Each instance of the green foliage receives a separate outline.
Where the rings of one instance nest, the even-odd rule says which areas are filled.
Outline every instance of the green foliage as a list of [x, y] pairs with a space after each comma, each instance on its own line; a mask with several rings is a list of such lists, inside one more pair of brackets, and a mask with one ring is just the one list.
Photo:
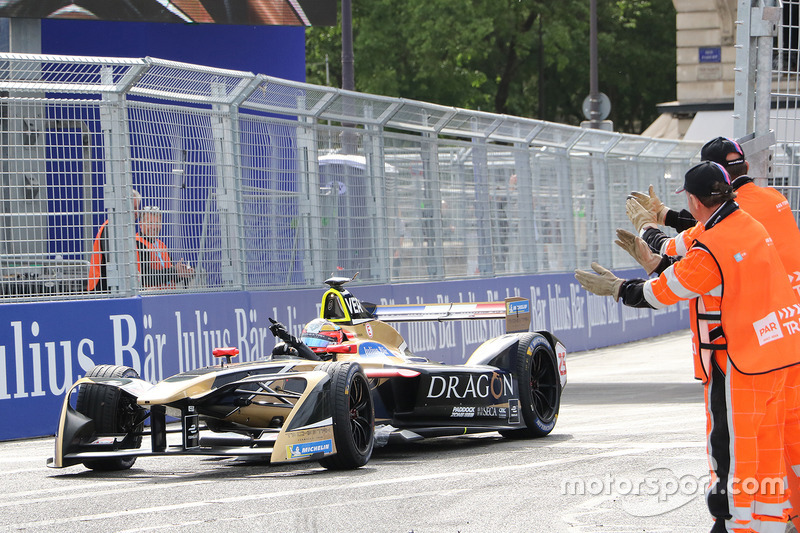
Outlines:
[[[453, 106], [575, 124], [583, 120], [581, 103], [589, 91], [589, 0], [402, 0], [353, 0], [353, 17], [356, 90], [363, 92], [395, 96]], [[615, 130], [638, 133], [657, 117], [655, 105], [675, 98], [675, 12], [671, 0], [619, 0], [608, 2], [598, 1], [599, 88], [611, 98]], [[307, 81], [325, 85], [325, 55], [329, 57], [330, 85], [341, 85], [341, 29], [318, 27], [307, 29]]]

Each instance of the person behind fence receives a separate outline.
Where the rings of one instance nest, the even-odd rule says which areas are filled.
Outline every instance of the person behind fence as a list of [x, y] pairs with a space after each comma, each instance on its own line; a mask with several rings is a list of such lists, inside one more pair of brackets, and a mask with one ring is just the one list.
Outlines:
[[795, 308], [798, 299], [785, 274], [776, 248], [763, 226], [737, 205], [730, 177], [721, 165], [707, 161], [691, 168], [685, 175], [684, 187], [691, 213], [704, 227], [682, 260], [654, 254], [641, 238], [618, 229], [619, 244], [650, 272], [659, 276], [649, 279], [621, 279], [597, 263], [591, 263], [595, 273], [575, 270], [575, 277], [586, 290], [598, 295], [610, 295], [627, 306], [658, 309], [690, 299], [692, 339], [696, 378], [704, 382], [708, 436], [707, 449], [712, 476], [705, 500], [715, 521], [711, 532], [783, 532], [789, 506], [785, 487], [784, 438], [785, 396], [783, 392], [789, 368], [800, 364], [800, 335], [795, 335], [797, 325], [785, 310]]
[[[108, 237], [107, 228], [109, 222], [107, 218], [100, 227], [94, 240], [92, 254], [90, 258], [89, 273], [86, 290], [90, 292], [94, 291], [99, 292], [108, 292], [107, 271]], [[138, 221], [142, 196], [136, 189], [132, 189], [132, 202], [134, 218], [134, 222]]]
[[139, 222], [140, 230], [136, 237], [138, 270], [141, 275], [141, 285], [146, 288], [174, 288], [179, 281], [187, 281], [194, 276], [194, 268], [182, 262], [173, 262], [166, 245], [159, 237], [162, 229], [162, 214], [159, 206], [147, 206], [142, 209]]

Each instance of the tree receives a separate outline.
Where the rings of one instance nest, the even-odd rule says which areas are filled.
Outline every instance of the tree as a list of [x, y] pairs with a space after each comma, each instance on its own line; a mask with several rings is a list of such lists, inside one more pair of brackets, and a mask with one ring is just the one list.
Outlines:
[[[353, 15], [356, 85], [358, 91], [419, 100], [445, 105], [576, 124], [583, 120], [581, 104], [589, 88], [589, 0], [403, 0], [353, 0]], [[600, 89], [613, 101], [611, 119], [619, 131], [639, 133], [657, 117], [656, 103], [675, 99], [675, 13], [671, 0], [619, 0], [599, 3], [598, 14]], [[339, 84], [341, 77], [339, 28], [317, 28], [307, 30], [307, 78], [310, 83], [324, 83], [324, 54], [331, 59], [331, 84]]]

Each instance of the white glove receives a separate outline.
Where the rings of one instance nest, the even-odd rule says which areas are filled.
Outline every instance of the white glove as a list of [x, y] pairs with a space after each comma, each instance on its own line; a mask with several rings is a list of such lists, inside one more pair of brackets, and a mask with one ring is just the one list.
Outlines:
[[613, 273], [595, 262], [591, 262], [591, 267], [598, 275], [585, 271], [579, 270], [575, 270], [575, 277], [584, 289], [594, 294], [601, 296], [611, 296], [618, 302], [621, 286], [624, 280], [615, 276]]
[[626, 214], [636, 229], [637, 233], [641, 233], [642, 229], [650, 227], [657, 228], [658, 226], [656, 215], [651, 212], [643, 206], [634, 198], [629, 198], [626, 202]]
[[616, 229], [617, 238], [614, 242], [628, 253], [645, 269], [648, 274], [652, 274], [661, 262], [661, 256], [652, 252], [646, 242], [641, 238], [628, 231], [621, 229]]
[[649, 195], [635, 191], [631, 193], [631, 197], [635, 198], [641, 205], [656, 216], [656, 222], [660, 225], [664, 225], [666, 215], [669, 210], [669, 208], [662, 203], [655, 193], [653, 185], [649, 185]]

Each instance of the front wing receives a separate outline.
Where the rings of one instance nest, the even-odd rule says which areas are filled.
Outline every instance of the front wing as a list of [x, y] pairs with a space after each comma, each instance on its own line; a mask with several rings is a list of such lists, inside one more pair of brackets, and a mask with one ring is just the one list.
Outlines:
[[[329, 407], [328, 373], [321, 371], [310, 371], [254, 376], [230, 383], [224, 387], [166, 404], [140, 406], [142, 419], [147, 418], [148, 427], [134, 435], [130, 433], [99, 433], [93, 420], [76, 409], [74, 403], [79, 387], [90, 385], [118, 388], [121, 392], [134, 398], [144, 398], [152, 385], [139, 379], [90, 377], [78, 380], [67, 393], [62, 408], [56, 439], [54, 456], [48, 460], [48, 467], [59, 468], [79, 464], [87, 460], [126, 457], [178, 455], [253, 456], [268, 458], [272, 463], [313, 460], [337, 453]], [[245, 426], [237, 422], [225, 425], [203, 413], [213, 404], [216, 408], [245, 392], [251, 401], [235, 401], [239, 406], [232, 405], [231, 410], [238, 413], [243, 409], [256, 410], [282, 407], [264, 390], [273, 382], [284, 382], [288, 380], [306, 382], [303, 391], [292, 405], [283, 407], [286, 417], [279, 428]], [[141, 446], [131, 447], [131, 442], [141, 440]], [[214, 426], [224, 431], [212, 431], [208, 425]], [[260, 388], [251, 386], [259, 382], [264, 386]]]

